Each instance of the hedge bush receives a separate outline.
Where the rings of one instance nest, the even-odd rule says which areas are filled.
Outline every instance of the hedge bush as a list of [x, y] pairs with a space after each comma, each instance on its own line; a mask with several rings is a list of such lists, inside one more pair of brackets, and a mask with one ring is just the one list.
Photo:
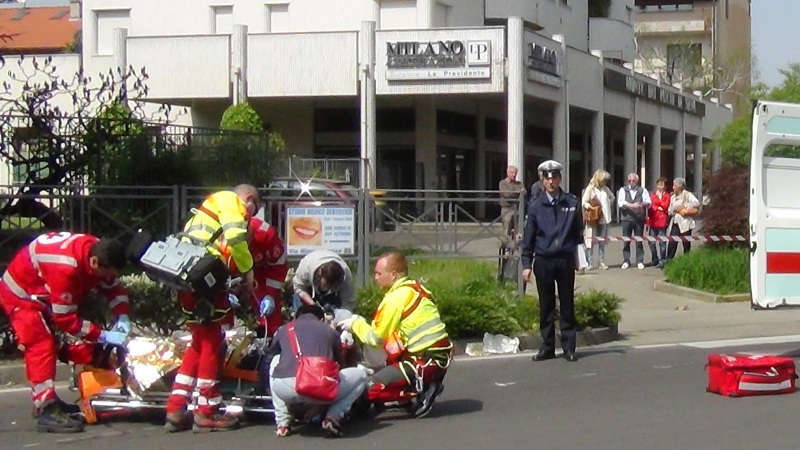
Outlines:
[[671, 261], [665, 267], [665, 275], [668, 282], [683, 286], [722, 295], [749, 293], [750, 289], [749, 254], [747, 248], [711, 248], [704, 246]]
[[[723, 166], [709, 178], [707, 192], [711, 202], [702, 209], [702, 233], [708, 235], [749, 235], [749, 167], [741, 167], [727, 164]], [[710, 242], [703, 245], [709, 247], [748, 247], [748, 242]]]
[[[493, 264], [484, 262], [453, 260], [418, 260], [410, 263], [410, 273], [412, 277], [420, 280], [433, 294], [449, 333], [453, 338], [466, 338], [481, 337], [485, 332], [509, 335], [523, 331], [533, 331], [538, 329], [539, 309], [537, 298], [530, 295], [518, 300], [514, 284], [499, 284], [496, 278], [496, 268]], [[589, 327], [595, 328], [608, 326], [618, 323], [620, 319], [618, 310], [622, 299], [606, 292], [593, 290], [577, 295], [576, 300], [576, 316], [580, 330]], [[367, 318], [372, 317], [384, 294], [373, 283], [359, 291], [356, 312]]]

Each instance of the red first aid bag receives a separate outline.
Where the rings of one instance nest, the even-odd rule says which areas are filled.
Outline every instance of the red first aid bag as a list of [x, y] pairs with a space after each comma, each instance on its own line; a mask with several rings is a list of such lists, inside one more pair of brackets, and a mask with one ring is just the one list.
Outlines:
[[736, 355], [710, 354], [708, 358], [708, 382], [707, 391], [725, 396], [734, 397], [791, 393], [795, 391], [795, 382], [797, 378], [794, 359], [787, 357], [764, 355]]

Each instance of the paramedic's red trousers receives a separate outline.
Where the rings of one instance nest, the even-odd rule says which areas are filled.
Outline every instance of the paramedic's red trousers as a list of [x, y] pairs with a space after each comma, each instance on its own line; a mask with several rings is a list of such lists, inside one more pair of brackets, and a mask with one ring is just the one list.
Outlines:
[[180, 368], [174, 382], [172, 391], [167, 404], [167, 413], [185, 411], [195, 386], [197, 386], [199, 392], [197, 412], [204, 415], [211, 415], [219, 409], [222, 399], [218, 384], [220, 374], [222, 358], [221, 354], [224, 337], [221, 325], [217, 321], [203, 324], [191, 324], [192, 342], [185, 354]]
[[[54, 383], [58, 350], [55, 337], [46, 321], [42, 311], [33, 308], [27, 309], [15, 307], [13, 308], [4, 308], [18, 339], [19, 344], [23, 349], [26, 372], [26, 377], [32, 388], [31, 393], [35, 410], [39, 411], [57, 398]], [[88, 364], [92, 362], [94, 344], [90, 343], [67, 346], [65, 354], [69, 360], [78, 364]]]

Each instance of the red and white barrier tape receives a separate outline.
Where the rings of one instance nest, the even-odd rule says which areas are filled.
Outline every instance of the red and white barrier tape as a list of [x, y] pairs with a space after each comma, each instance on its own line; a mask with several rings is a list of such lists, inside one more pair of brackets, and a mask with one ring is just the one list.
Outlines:
[[739, 235], [732, 236], [730, 235], [714, 236], [710, 235], [706, 236], [701, 235], [691, 236], [640, 236], [622, 237], [618, 236], [596, 237], [591, 238], [592, 241], [621, 242], [627, 242], [631, 241], [636, 242], [720, 242], [746, 242], [750, 240], [747, 237]]

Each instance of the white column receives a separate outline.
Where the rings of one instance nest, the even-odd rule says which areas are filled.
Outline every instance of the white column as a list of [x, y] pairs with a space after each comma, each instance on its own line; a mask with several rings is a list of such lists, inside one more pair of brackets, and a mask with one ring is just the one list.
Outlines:
[[700, 199], [702, 200], [703, 181], [703, 140], [702, 131], [695, 137], [694, 146], [694, 166], [693, 170], [695, 174], [693, 193]]
[[[632, 118], [626, 121], [625, 125], [624, 134], [624, 173], [638, 173], [637, 166], [637, 125], [635, 111]], [[634, 99], [633, 101], [635, 106], [636, 99]]]
[[674, 159], [673, 165], [674, 167], [674, 173], [673, 177], [680, 177], [685, 178], [686, 174], [685, 168], [686, 156], [686, 138], [684, 120], [684, 115], [682, 114], [679, 128], [676, 133], [673, 153]]
[[649, 153], [647, 158], [649, 175], [651, 179], [651, 184], [655, 185], [655, 181], [663, 175], [661, 172], [661, 149], [662, 145], [661, 130], [661, 125], [656, 125], [653, 129], [647, 150]]
[[[115, 75], [121, 73], [123, 77], [128, 73], [127, 50], [127, 42], [128, 30], [124, 28], [115, 28], [113, 31], [113, 48]], [[125, 90], [120, 90], [118, 94], [121, 99], [126, 100]], [[121, 83], [114, 89], [119, 89], [123, 87]]]
[[[604, 122], [604, 113], [601, 111], [594, 113], [592, 118], [591, 139], [591, 168], [592, 172], [598, 169], [604, 168], [604, 157], [606, 150], [605, 142], [606, 140]], [[606, 168], [610, 173], [610, 169]]]
[[562, 172], [562, 186], [565, 190], [569, 189], [570, 184], [569, 176], [570, 172], [569, 143], [570, 127], [569, 72], [567, 55], [568, 55], [566, 39], [564, 35], [556, 34], [552, 36], [553, 40], [561, 44], [562, 53], [562, 76], [561, 101], [556, 105], [553, 118], [554, 122], [553, 129], [553, 159], [561, 163], [564, 169]]
[[433, 17], [435, 5], [435, 0], [417, 0], [417, 28], [424, 29], [431, 28], [433, 23]]
[[524, 57], [523, 20], [519, 17], [510, 17], [508, 21], [508, 66], [507, 139], [508, 165], [513, 165], [521, 169], [523, 168], [524, 130], [524, 88], [525, 72]]
[[236, 104], [247, 102], [247, 45], [248, 25], [234, 25], [231, 40], [231, 78], [233, 85], [233, 103]]
[[376, 139], [376, 91], [374, 74], [375, 62], [375, 22], [369, 21], [363, 21], [361, 29], [360, 38], [362, 51], [360, 72], [361, 96], [361, 158], [367, 163], [362, 165], [361, 188], [375, 189], [376, 185], [377, 156]]

